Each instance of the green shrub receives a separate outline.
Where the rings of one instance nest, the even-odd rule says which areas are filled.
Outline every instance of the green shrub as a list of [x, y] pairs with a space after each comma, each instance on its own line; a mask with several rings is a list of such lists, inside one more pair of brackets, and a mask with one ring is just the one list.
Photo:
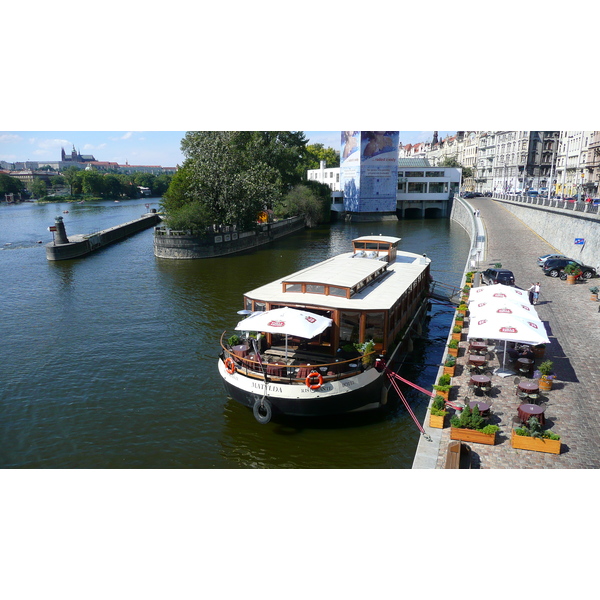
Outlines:
[[453, 328], [452, 332], [456, 334], [456, 333], [460, 333], [462, 332], [462, 328], [461, 326], [455, 325]]
[[438, 382], [438, 386], [443, 386], [450, 385], [451, 381], [451, 376], [447, 374], [443, 374], [439, 377]]
[[448, 348], [449, 348], [453, 349], [458, 348], [459, 344], [458, 340], [454, 340], [453, 338], [448, 344]]

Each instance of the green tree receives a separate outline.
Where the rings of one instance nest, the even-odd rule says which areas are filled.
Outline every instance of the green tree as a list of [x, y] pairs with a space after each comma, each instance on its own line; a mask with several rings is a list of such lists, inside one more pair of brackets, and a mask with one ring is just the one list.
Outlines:
[[306, 166], [306, 170], [312, 169], [316, 169], [320, 167], [320, 161], [326, 161], [326, 168], [335, 168], [340, 166], [340, 157], [339, 152], [330, 147], [325, 148], [323, 144], [317, 142], [316, 144], [308, 145], [307, 148], [308, 161]]
[[179, 203], [198, 202], [204, 205], [219, 223], [237, 224], [244, 229], [255, 222], [259, 211], [275, 203], [281, 195], [281, 179], [277, 170], [256, 157], [261, 152], [254, 153], [256, 140], [246, 132], [220, 132], [188, 132], [182, 142], [182, 150], [186, 156], [183, 171], [177, 182], [173, 181], [177, 189], [177, 194], [166, 194], [169, 199], [163, 206], [167, 212], [173, 202]]
[[42, 198], [47, 195], [47, 185], [45, 181], [36, 177], [31, 184], [31, 192], [34, 198]]
[[307, 227], [312, 227], [325, 221], [329, 215], [330, 199], [328, 198], [330, 191], [328, 186], [323, 186], [327, 189], [326, 196], [321, 195], [321, 187], [304, 184], [299, 184], [287, 193], [281, 203], [277, 205], [275, 212], [276, 216], [283, 218], [294, 216], [300, 216], [304, 217]]
[[94, 196], [104, 196], [104, 177], [100, 173], [95, 170], [84, 170], [82, 177], [82, 190], [84, 194], [88, 194]]
[[70, 187], [70, 194], [73, 195], [81, 193], [81, 180], [82, 172], [78, 168], [73, 166], [69, 166], [63, 171], [63, 175], [66, 181]]
[[[15, 178], [5, 174], [0, 173], [0, 194], [4, 195], [5, 194], [18, 193], [22, 191], [25, 187], [22, 182]], [[4, 200], [3, 196], [1, 200]]]
[[447, 156], [441, 161], [440, 166], [445, 167], [449, 167], [458, 168], [462, 169], [462, 180], [469, 178], [473, 176], [473, 171], [471, 167], [465, 167], [457, 160], [456, 156]]

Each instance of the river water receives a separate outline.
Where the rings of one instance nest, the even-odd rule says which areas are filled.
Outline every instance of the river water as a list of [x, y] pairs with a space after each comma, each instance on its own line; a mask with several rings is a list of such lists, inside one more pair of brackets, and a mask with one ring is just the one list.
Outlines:
[[[332, 419], [279, 421], [259, 426], [249, 410], [225, 396], [217, 371], [218, 340], [224, 329], [231, 333], [239, 318], [243, 292], [320, 260], [348, 250], [351, 238], [372, 233], [402, 237], [401, 249], [427, 254], [432, 260], [432, 274], [436, 280], [458, 286], [469, 251], [469, 237], [460, 226], [445, 219], [355, 224], [338, 223], [297, 234], [248, 255], [195, 261], [170, 261], [153, 257], [151, 229], [77, 260], [47, 262], [44, 245], [53, 239], [47, 229], [58, 214], [64, 217], [67, 234], [87, 233], [129, 221], [159, 205], [159, 198], [116, 203], [107, 201], [86, 204], [0, 204], [0, 249], [2, 358], [0, 364], [0, 468], [410, 468], [420, 433], [402, 404], [392, 402], [387, 412]], [[429, 312], [427, 325], [400, 374], [426, 388], [434, 382], [454, 310], [434, 303]], [[405, 386], [405, 395], [422, 423], [429, 398]]]

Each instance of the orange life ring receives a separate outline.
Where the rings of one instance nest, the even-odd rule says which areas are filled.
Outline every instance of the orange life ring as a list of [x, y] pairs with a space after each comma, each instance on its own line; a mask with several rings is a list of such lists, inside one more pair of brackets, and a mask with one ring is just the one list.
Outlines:
[[[316, 371], [311, 371], [306, 378], [305, 382], [306, 386], [313, 390], [319, 389], [323, 383], [323, 378], [321, 374]], [[318, 383], [311, 383], [316, 378]]]
[[235, 371], [235, 364], [232, 358], [228, 357], [229, 358], [225, 359], [224, 364], [226, 369], [229, 374], [233, 374]]

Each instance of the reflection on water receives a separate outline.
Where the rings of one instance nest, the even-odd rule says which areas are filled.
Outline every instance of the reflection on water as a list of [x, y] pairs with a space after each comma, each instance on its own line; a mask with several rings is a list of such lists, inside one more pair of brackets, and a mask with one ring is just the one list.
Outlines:
[[[468, 254], [468, 239], [461, 227], [443, 220], [355, 224], [338, 223], [300, 233], [247, 255], [196, 261], [170, 261], [153, 257], [151, 229], [83, 258], [69, 261], [48, 262], [43, 247], [29, 247], [2, 253], [0, 268], [3, 284], [0, 306], [8, 330], [4, 339], [3, 369], [6, 374], [0, 382], [0, 467], [60, 468], [410, 468], [420, 433], [400, 402], [391, 401], [385, 412], [324, 419], [280, 419], [263, 426], [256, 423], [250, 410], [227, 398], [216, 370], [220, 334], [238, 323], [243, 293], [274, 279], [349, 249], [351, 238], [372, 233], [400, 236], [402, 249], [430, 255], [435, 279], [457, 285]], [[402, 376], [425, 387], [433, 384], [453, 310], [433, 305], [424, 332], [402, 370]], [[11, 240], [52, 239], [46, 228], [63, 209], [60, 205], [23, 204], [16, 207], [1, 207], [0, 245]], [[68, 206], [67, 232], [78, 233], [109, 227], [136, 218], [145, 211], [145, 201]], [[424, 419], [427, 397], [404, 385], [403, 391], [420, 420]]]

